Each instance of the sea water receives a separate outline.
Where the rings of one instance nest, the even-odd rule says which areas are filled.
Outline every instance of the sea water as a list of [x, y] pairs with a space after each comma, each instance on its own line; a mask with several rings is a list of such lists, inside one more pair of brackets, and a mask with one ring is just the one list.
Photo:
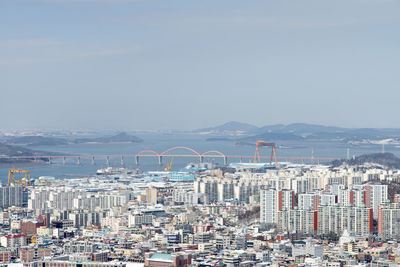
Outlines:
[[[216, 150], [228, 155], [243, 156], [250, 156], [251, 158], [227, 159], [231, 162], [252, 162], [255, 151], [255, 145], [238, 145], [236, 141], [207, 141], [208, 136], [188, 134], [153, 134], [140, 136], [145, 142], [140, 143], [88, 144], [74, 144], [62, 146], [48, 146], [28, 147], [32, 149], [59, 153], [69, 155], [134, 155], [144, 150], [153, 150], [160, 153], [172, 147], [181, 146], [192, 148], [200, 153]], [[312, 158], [312, 151], [315, 158], [346, 158], [348, 147], [350, 150], [350, 156], [356, 156], [364, 154], [381, 152], [381, 146], [368, 144], [358, 145], [349, 145], [340, 141], [276, 141], [278, 157]], [[93, 166], [91, 158], [81, 158], [79, 166], [76, 159], [67, 159], [65, 166], [62, 159], [52, 160], [51, 164], [42, 163], [6, 164], [0, 165], [0, 179], [3, 183], [7, 182], [8, 170], [13, 167], [30, 170], [32, 179], [42, 176], [51, 176], [60, 179], [95, 175], [97, 169], [108, 167], [105, 158], [96, 159]], [[144, 171], [162, 171], [172, 158], [164, 157], [160, 166], [157, 157], [140, 157], [138, 167], [133, 157], [123, 157], [124, 167], [134, 169], [138, 168]], [[172, 170], [179, 170], [191, 162], [199, 161], [199, 157], [173, 157]], [[384, 150], [400, 157], [400, 148], [386, 145]], [[121, 157], [110, 157], [110, 167], [121, 167]], [[191, 151], [178, 149], [168, 154], [195, 155]], [[271, 156], [271, 150], [268, 146], [260, 149], [262, 156], [267, 157]], [[204, 158], [204, 161], [212, 161], [221, 165], [224, 163], [222, 158]], [[309, 163], [309, 161], [295, 160], [289, 162]]]

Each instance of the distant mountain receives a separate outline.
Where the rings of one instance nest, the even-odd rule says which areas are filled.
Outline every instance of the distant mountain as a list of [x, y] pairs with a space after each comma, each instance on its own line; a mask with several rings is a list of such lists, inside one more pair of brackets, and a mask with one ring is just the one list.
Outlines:
[[218, 126], [200, 129], [195, 130], [194, 132], [201, 133], [205, 133], [224, 134], [247, 133], [248, 133], [256, 130], [259, 127], [246, 123], [244, 123], [233, 121], [223, 124]]
[[325, 138], [329, 137], [330, 138], [335, 137], [339, 134], [352, 129], [330, 126], [325, 126], [313, 124], [299, 123], [295, 123], [286, 125], [282, 124], [269, 125], [261, 127], [259, 127], [249, 124], [232, 121], [219, 126], [200, 129], [193, 131], [199, 133], [218, 134], [222, 135], [226, 134], [239, 133], [243, 135], [248, 135], [252, 139], [265, 137], [283, 140], [291, 139], [296, 140], [309, 137], [313, 138], [317, 138], [321, 135]]
[[249, 136], [240, 139], [240, 142], [244, 142], [248, 141], [253, 142], [256, 140], [269, 140], [273, 141], [278, 140], [297, 140], [320, 139], [334, 139], [338, 137], [338, 134], [342, 133], [347, 129], [338, 127], [317, 125], [313, 124], [297, 123], [287, 125], [281, 124], [270, 125], [258, 128], [252, 131]]
[[240, 142], [246, 141], [250, 141], [255, 143], [256, 140], [265, 140], [272, 141], [281, 140], [279, 141], [286, 140], [306, 140], [302, 136], [291, 133], [283, 133], [265, 132], [267, 133], [257, 134], [259, 135], [249, 136], [245, 137], [238, 140]]
[[327, 133], [335, 133], [342, 132], [346, 130], [345, 128], [336, 127], [332, 126], [325, 126], [312, 124], [300, 123], [294, 123], [286, 125], [280, 124], [261, 127], [256, 130], [255, 133], [263, 133], [267, 132], [282, 133], [290, 133], [301, 136], [305, 137], [312, 134], [320, 132]]
[[[23, 147], [10, 145], [2, 143], [0, 143], [0, 163], [8, 163], [23, 162], [27, 162], [32, 161], [35, 159], [33, 157], [36, 156], [51, 155], [55, 155], [55, 153], [38, 151], [29, 149]], [[18, 157], [16, 156], [28, 157], [33, 156], [31, 157], [33, 158], [13, 159], [8, 157]], [[38, 158], [38, 160], [44, 161], [48, 161], [48, 159], [46, 158]]]
[[62, 145], [66, 145], [69, 143], [68, 140], [61, 138], [52, 137], [36, 136], [19, 136], [21, 137], [16, 137], [8, 138], [7, 143], [8, 144], [13, 145], [34, 146], [47, 146]]
[[271, 125], [258, 128], [249, 132], [247, 137], [242, 140], [253, 141], [257, 139], [268, 140], [327, 140], [347, 142], [359, 141], [373, 141], [387, 139], [393, 139], [393, 142], [400, 143], [400, 129], [390, 128], [348, 128], [300, 123], [296, 123], [292, 124], [286, 125], [281, 124]]
[[400, 158], [396, 157], [394, 154], [390, 153], [374, 153], [372, 154], [368, 154], [359, 156], [349, 160], [341, 159], [343, 160], [336, 160], [331, 163], [332, 166], [335, 167], [339, 166], [343, 164], [352, 165], [362, 165], [367, 163], [378, 164], [389, 168], [400, 169]]
[[140, 138], [136, 136], [130, 135], [126, 133], [123, 132], [113, 136], [108, 136], [96, 138], [83, 138], [77, 139], [73, 142], [78, 143], [137, 143], [142, 142], [144, 141]]

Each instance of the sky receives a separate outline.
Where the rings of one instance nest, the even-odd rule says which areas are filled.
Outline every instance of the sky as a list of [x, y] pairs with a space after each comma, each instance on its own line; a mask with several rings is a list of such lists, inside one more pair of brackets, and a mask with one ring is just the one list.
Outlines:
[[193, 129], [221, 124], [232, 120], [250, 123], [259, 126], [280, 123], [286, 124], [299, 122], [348, 127], [383, 127], [400, 128], [399, 104], [400, 100], [400, 0], [250, 0], [0, 0], [0, 129], [54, 128], [81, 129]]

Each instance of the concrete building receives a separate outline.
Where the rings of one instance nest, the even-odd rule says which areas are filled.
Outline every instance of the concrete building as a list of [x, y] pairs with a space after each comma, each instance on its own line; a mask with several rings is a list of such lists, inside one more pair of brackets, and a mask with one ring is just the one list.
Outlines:
[[68, 241], [70, 242], [66, 242], [63, 247], [63, 251], [65, 254], [84, 253], [92, 253], [96, 251], [96, 245], [90, 242], [84, 241]]
[[204, 198], [204, 202], [207, 204], [215, 202], [237, 201], [243, 203], [249, 203], [254, 197], [258, 198], [261, 187], [269, 185], [269, 183], [273, 183], [273, 180], [264, 180], [259, 177], [252, 177], [230, 178], [208, 177], [197, 178], [194, 182], [194, 193], [201, 194]]
[[24, 234], [36, 234], [38, 228], [43, 226], [46, 224], [42, 221], [32, 220], [25, 220], [21, 221], [21, 232]]
[[139, 227], [143, 225], [151, 225], [153, 221], [153, 215], [143, 214], [130, 214], [128, 218], [128, 227]]
[[277, 216], [278, 218], [277, 228], [278, 232], [282, 233], [287, 232], [296, 232], [306, 234], [313, 234], [316, 232], [317, 228], [318, 212], [311, 209], [292, 209], [279, 211]]
[[21, 186], [0, 186], [0, 208], [8, 208], [13, 206], [20, 207], [23, 205], [24, 188]]
[[1, 246], [6, 248], [11, 249], [18, 248], [26, 245], [27, 244], [26, 235], [24, 234], [18, 234], [14, 235], [7, 235], [0, 237], [0, 240]]
[[199, 204], [200, 199], [202, 194], [198, 193], [195, 193], [193, 190], [177, 189], [173, 191], [173, 199], [175, 202], [179, 202], [190, 205], [194, 205]]
[[365, 185], [365, 202], [368, 207], [372, 207], [373, 209], [374, 215], [374, 219], [378, 219], [378, 207], [382, 204], [388, 202], [388, 186], [386, 185], [376, 184], [372, 184], [370, 185]]
[[146, 253], [145, 256], [145, 261], [144, 266], [147, 267], [184, 267], [191, 266], [192, 259], [191, 254], [184, 254], [186, 253], [178, 254], [177, 254], [155, 253]]
[[9, 263], [11, 259], [11, 254], [12, 254], [10, 250], [4, 249], [0, 249], [0, 263]]
[[299, 194], [298, 197], [298, 208], [301, 210], [317, 210], [320, 200], [320, 195], [316, 193], [306, 193], [304, 194]]
[[311, 238], [309, 238], [306, 240], [306, 244], [304, 246], [300, 246], [296, 245], [292, 246], [292, 255], [295, 257], [299, 256], [303, 256], [310, 255], [316, 257], [322, 257], [323, 255], [323, 247], [322, 245], [314, 244]]
[[383, 237], [387, 238], [400, 237], [400, 203], [390, 203], [392, 204], [388, 204], [379, 206], [378, 213], [378, 227], [377, 225], [378, 234]]
[[317, 228], [319, 234], [327, 234], [333, 232], [340, 235], [346, 230], [352, 235], [366, 236], [373, 232], [373, 213], [371, 208], [366, 207], [346, 206], [334, 205], [332, 206], [319, 206], [318, 209], [318, 230]]
[[20, 260], [23, 262], [31, 262], [34, 260], [42, 259], [42, 258], [51, 256], [51, 249], [49, 248], [28, 247], [21, 247], [19, 251]]
[[73, 223], [75, 228], [78, 228], [90, 226], [101, 226], [101, 219], [107, 217], [107, 211], [103, 210], [102, 211], [98, 211], [78, 210], [74, 210], [73, 212], [69, 214], [69, 218]]
[[146, 200], [148, 204], [157, 204], [158, 198], [158, 192], [157, 188], [153, 187], [148, 187], [146, 191]]
[[278, 211], [286, 210], [294, 208], [294, 191], [288, 190], [264, 189], [266, 190], [261, 190], [260, 197], [260, 219], [261, 223], [271, 223], [278, 224], [278, 219], [277, 217]]

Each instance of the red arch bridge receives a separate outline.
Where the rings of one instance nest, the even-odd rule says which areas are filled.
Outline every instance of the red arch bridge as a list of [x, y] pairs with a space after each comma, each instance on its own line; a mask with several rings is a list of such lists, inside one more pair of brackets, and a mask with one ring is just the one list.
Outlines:
[[[202, 153], [199, 152], [191, 148], [182, 146], [176, 146], [168, 149], [160, 153], [153, 150], [143, 150], [136, 154], [114, 155], [100, 154], [102, 155], [42, 155], [20, 156], [0, 156], [0, 159], [19, 160], [35, 160], [33, 161], [45, 160], [52, 164], [52, 160], [62, 159], [64, 165], [67, 159], [75, 159], [78, 165], [80, 165], [80, 159], [91, 159], [92, 164], [94, 165], [96, 159], [102, 158], [106, 160], [108, 167], [110, 164], [110, 159], [115, 158], [119, 158], [123, 167], [124, 165], [124, 160], [128, 158], [134, 158], [136, 165], [139, 165], [139, 159], [144, 158], [153, 157], [158, 159], [158, 162], [161, 166], [163, 158], [180, 157], [194, 158], [202, 162], [206, 159], [211, 158], [218, 158], [223, 159], [225, 165], [227, 165], [229, 159], [247, 160], [251, 159], [255, 160], [255, 156], [247, 155], [228, 155], [216, 150], [212, 150]], [[303, 157], [277, 157], [277, 161], [286, 161], [290, 160], [316, 162], [337, 160], [337, 158], [325, 158]], [[178, 154], [172, 153], [176, 150], [185, 150], [189, 154]], [[272, 154], [271, 157], [265, 156], [259, 157], [262, 159], [269, 160], [272, 164]]]

